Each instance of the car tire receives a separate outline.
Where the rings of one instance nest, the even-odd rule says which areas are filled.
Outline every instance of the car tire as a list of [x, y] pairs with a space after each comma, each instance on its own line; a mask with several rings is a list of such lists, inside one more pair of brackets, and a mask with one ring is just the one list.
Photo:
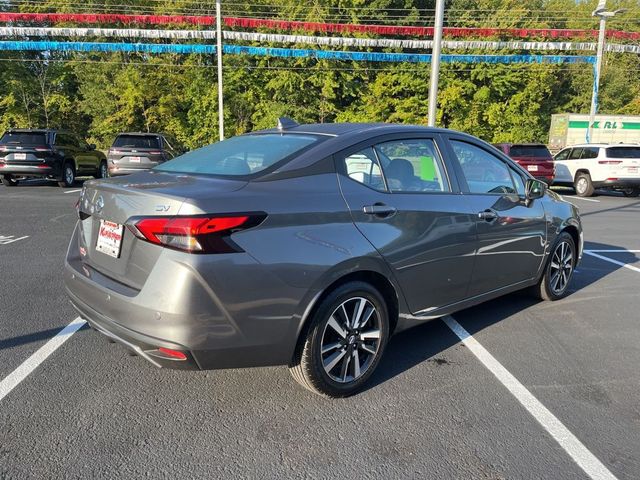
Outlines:
[[636, 197], [640, 196], [640, 188], [630, 188], [628, 189], [622, 190], [623, 195], [626, 197]]
[[96, 177], [97, 178], [102, 179], [107, 178], [109, 177], [108, 170], [107, 162], [103, 160], [100, 164], [98, 170]]
[[383, 354], [389, 335], [389, 317], [387, 305], [381, 294], [370, 284], [362, 282], [349, 282], [332, 291], [317, 307], [299, 341], [290, 369], [293, 378], [305, 388], [317, 394], [332, 398], [341, 398], [355, 394], [363, 388], [375, 370]]
[[595, 190], [590, 176], [588, 173], [580, 172], [582, 173], [578, 173], [575, 179], [574, 188], [578, 196], [583, 197], [589, 197], [593, 195]]
[[18, 185], [18, 181], [10, 177], [12, 176], [6, 175], [2, 177], [2, 181], [3, 185], [8, 186], [6, 187], [16, 186]]
[[542, 277], [534, 289], [535, 296], [543, 300], [550, 301], [558, 300], [568, 295], [568, 289], [574, 270], [577, 259], [576, 248], [573, 238], [568, 232], [561, 232], [555, 242], [547, 261]]
[[62, 179], [58, 183], [59, 187], [68, 188], [73, 187], [75, 182], [75, 168], [71, 162], [67, 161], [63, 166]]

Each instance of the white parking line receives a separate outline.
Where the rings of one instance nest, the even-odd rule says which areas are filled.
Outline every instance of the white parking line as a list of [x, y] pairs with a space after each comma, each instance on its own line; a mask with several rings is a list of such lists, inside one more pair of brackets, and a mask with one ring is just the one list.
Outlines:
[[0, 235], [0, 245], [5, 245], [19, 241], [24, 239], [29, 238], [29, 235], [16, 238], [13, 235], [5, 236]]
[[[585, 250], [584, 253], [608, 262], [614, 264], [621, 266], [636, 272], [640, 273], [640, 268], [630, 265], [629, 264], [612, 259], [594, 252], [590, 250]], [[617, 252], [621, 253], [630, 252], [632, 251], [626, 251], [622, 250]]]
[[605, 250], [599, 249], [589, 249], [586, 251], [590, 252], [601, 253], [640, 253], [640, 250], [615, 249], [603, 249]]
[[79, 317], [75, 319], [34, 353], [16, 369], [0, 382], [0, 401], [21, 382], [48, 357], [85, 324], [87, 322]]
[[602, 462], [597, 459], [560, 421], [470, 334], [450, 315], [442, 319], [448, 326], [480, 361], [509, 391], [572, 458], [585, 473], [592, 479], [617, 479]]
[[72, 193], [79, 192], [82, 190], [80, 189], [75, 189], [73, 190], [66, 191], [63, 193], [67, 194], [68, 193]]
[[571, 199], [575, 199], [592, 202], [600, 203], [601, 201], [599, 200], [587, 198], [575, 196], [572, 196]]

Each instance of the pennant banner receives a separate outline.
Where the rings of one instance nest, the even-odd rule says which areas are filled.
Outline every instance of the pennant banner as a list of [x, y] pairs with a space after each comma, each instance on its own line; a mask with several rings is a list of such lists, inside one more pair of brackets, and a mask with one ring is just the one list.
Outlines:
[[[160, 30], [138, 29], [86, 28], [7, 27], [0, 27], [0, 37], [103, 37], [190, 40], [215, 40], [217, 33], [213, 30]], [[229, 40], [277, 43], [286, 43], [329, 46], [336, 47], [391, 48], [429, 50], [433, 48], [433, 40], [377, 39], [342, 37], [324, 37], [246, 32], [223, 31], [223, 39]], [[596, 51], [596, 44], [591, 42], [534, 42], [512, 41], [445, 41], [442, 48], [453, 50], [460, 49], [499, 50], [503, 49], [545, 51], [555, 50], [560, 51]], [[632, 53], [640, 54], [640, 45], [606, 44], [607, 51]]]
[[[100, 14], [0, 12], [0, 22], [25, 22], [48, 23], [67, 22], [97, 24], [119, 23], [126, 24], [149, 24], [153, 25], [176, 24], [187, 24], [203, 26], [215, 26], [215, 16], [160, 15]], [[391, 35], [433, 37], [433, 27], [404, 26], [328, 23], [233, 17], [223, 17], [223, 23], [230, 27], [253, 28], [267, 28], [281, 30], [298, 30], [310, 32], [366, 33], [381, 35]], [[526, 28], [520, 29], [512, 28], [504, 29], [500, 28], [444, 27], [444, 35], [451, 37], [465, 37], [474, 36], [485, 37], [508, 36], [523, 38], [533, 37], [554, 38], [595, 38], [598, 34], [598, 30], [572, 29]], [[629, 32], [614, 30], [608, 30], [607, 37], [616, 39], [635, 40], [640, 39], [640, 32]]]
[[[19, 51], [64, 51], [87, 52], [130, 52], [160, 54], [166, 53], [187, 54], [216, 54], [216, 45], [172, 44], [113, 43], [34, 41], [0, 41], [0, 50]], [[431, 54], [364, 52], [275, 48], [232, 45], [223, 45], [224, 54], [243, 54], [255, 56], [263, 56], [287, 58], [310, 58], [331, 60], [424, 63], [431, 61]], [[440, 61], [450, 63], [575, 63], [595, 63], [595, 57], [591, 56], [551, 55], [442, 55]]]

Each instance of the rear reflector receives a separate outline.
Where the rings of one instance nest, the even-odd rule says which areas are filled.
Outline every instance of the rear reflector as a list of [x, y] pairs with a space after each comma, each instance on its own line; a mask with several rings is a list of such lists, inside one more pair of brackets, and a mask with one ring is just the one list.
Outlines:
[[139, 238], [155, 244], [191, 253], [227, 253], [241, 251], [228, 237], [233, 232], [255, 226], [261, 222], [267, 215], [260, 213], [258, 214], [246, 214], [229, 216], [159, 217], [134, 218], [127, 222], [127, 226], [131, 232]]
[[35, 147], [35, 151], [40, 152], [49, 152], [52, 150], [48, 147]]
[[619, 179], [617, 178], [607, 178], [606, 181], [616, 181]]
[[148, 153], [152, 155], [162, 155], [162, 151], [149, 151]]
[[178, 360], [186, 360], [187, 358], [186, 354], [183, 352], [176, 350], [169, 349], [162, 347], [158, 347], [158, 351], [167, 356], [173, 359]]

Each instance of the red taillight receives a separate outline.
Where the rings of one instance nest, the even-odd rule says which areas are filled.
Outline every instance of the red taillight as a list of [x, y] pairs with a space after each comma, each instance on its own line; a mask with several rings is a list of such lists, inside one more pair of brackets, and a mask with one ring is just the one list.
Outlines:
[[601, 160], [597, 162], [599, 163], [598, 164], [617, 165], [623, 163], [623, 161], [621, 160]]
[[173, 358], [171, 359], [180, 360], [186, 360], [187, 358], [186, 354], [183, 352], [177, 350], [169, 349], [162, 347], [158, 347], [158, 351], [167, 356]]
[[148, 154], [155, 155], [162, 155], [163, 152], [161, 151], [151, 151], [147, 153], [150, 153]]
[[133, 220], [126, 225], [133, 234], [140, 238], [155, 244], [192, 253], [227, 253], [241, 250], [227, 238], [232, 232], [254, 226], [261, 222], [267, 216], [263, 214], [253, 215], [252, 215], [180, 217], [150, 217]]

